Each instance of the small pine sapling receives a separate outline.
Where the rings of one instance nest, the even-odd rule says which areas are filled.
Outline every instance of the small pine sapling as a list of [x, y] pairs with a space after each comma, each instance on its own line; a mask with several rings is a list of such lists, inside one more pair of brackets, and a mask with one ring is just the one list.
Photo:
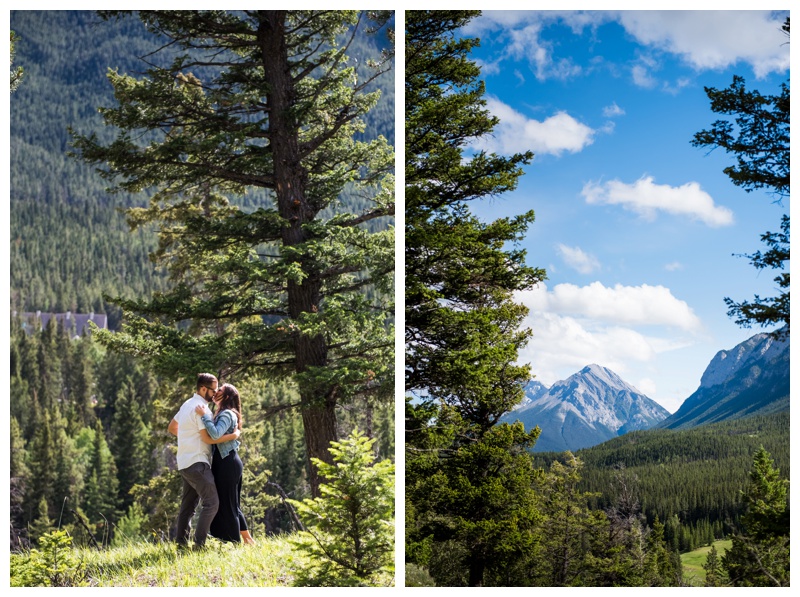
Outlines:
[[320, 487], [320, 494], [318, 498], [292, 502], [308, 530], [299, 535], [295, 544], [309, 556], [311, 563], [298, 574], [295, 584], [307, 586], [374, 586], [391, 584], [394, 573], [393, 557], [394, 549], [394, 464], [387, 460], [376, 462], [373, 450], [374, 439], [369, 439], [356, 429], [345, 441], [331, 443], [332, 465], [318, 460], [315, 464], [325, 481]]

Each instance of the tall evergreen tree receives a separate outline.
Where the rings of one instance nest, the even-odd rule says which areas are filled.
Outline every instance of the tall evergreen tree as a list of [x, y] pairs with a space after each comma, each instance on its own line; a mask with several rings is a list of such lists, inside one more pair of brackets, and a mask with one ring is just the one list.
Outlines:
[[682, 575], [682, 570], [678, 559], [677, 567], [674, 555], [669, 549], [665, 540], [664, 531], [664, 524], [656, 517], [647, 538], [647, 555], [645, 559], [644, 585], [649, 586], [679, 586]]
[[[107, 124], [122, 130], [115, 142], [105, 146], [95, 135], [74, 138], [77, 152], [87, 162], [103, 165], [103, 174], [117, 182], [117, 189], [135, 191], [157, 187], [149, 208], [129, 213], [133, 226], [156, 221], [161, 229], [156, 259], [167, 267], [174, 286], [149, 301], [119, 301], [125, 309], [149, 318], [128, 317], [125, 334], [100, 336], [111, 347], [153, 357], [162, 370], [184, 375], [210, 369], [225, 378], [246, 373], [293, 376], [299, 389], [312, 490], [320, 483], [310, 458], [331, 462], [327, 446], [337, 438], [335, 405], [381, 390], [387, 399], [393, 390], [392, 332], [390, 324], [394, 258], [393, 233], [382, 219], [394, 214], [393, 153], [383, 137], [368, 141], [353, 140], [363, 129], [362, 116], [377, 103], [379, 92], [367, 92], [371, 81], [390, 66], [390, 50], [378, 61], [354, 61], [347, 56], [350, 41], [369, 27], [381, 29], [390, 15], [351, 11], [141, 11], [138, 16], [151, 31], [167, 39], [163, 51], [149, 57], [146, 76], [137, 78], [113, 72], [109, 75], [119, 106], [101, 110]], [[248, 209], [230, 204], [227, 198], [255, 191], [256, 207]], [[361, 206], [351, 211], [341, 201], [344, 190]], [[154, 65], [171, 52], [170, 64]], [[183, 321], [194, 322], [188, 329], [178, 326]]]
[[549, 471], [541, 475], [536, 484], [542, 500], [541, 511], [544, 519], [542, 525], [542, 550], [539, 562], [533, 562], [532, 566], [540, 580], [539, 584], [558, 586], [584, 585], [594, 580], [588, 575], [591, 567], [587, 563], [587, 556], [593, 552], [598, 538], [607, 524], [607, 520], [601, 511], [591, 511], [587, 501], [594, 495], [579, 489], [580, 473], [583, 463], [570, 452], [566, 452], [564, 456], [565, 462], [553, 461]]
[[53, 498], [53, 488], [56, 476], [53, 464], [56, 458], [51, 423], [51, 414], [45, 410], [37, 419], [34, 426], [36, 430], [30, 444], [28, 466], [30, 473], [30, 482], [26, 496], [26, 504], [25, 521], [29, 522], [40, 513], [33, 511], [34, 507], [38, 508], [43, 500], [55, 510]]
[[716, 587], [723, 586], [724, 581], [723, 576], [724, 574], [721, 561], [715, 546], [713, 544], [703, 565], [706, 575], [704, 586], [711, 587]]
[[83, 510], [89, 518], [90, 522], [97, 523], [114, 520], [117, 514], [118, 492], [119, 484], [116, 465], [105, 438], [100, 421], [96, 420], [94, 428], [94, 434], [89, 465], [86, 472], [86, 482], [83, 501]]
[[53, 468], [54, 476], [52, 490], [51, 506], [55, 506], [57, 513], [55, 519], [59, 525], [72, 520], [71, 510], [75, 509], [80, 504], [80, 500], [84, 487], [84, 468], [79, 462], [77, 451], [74, 440], [68, 435], [68, 421], [62, 416], [56, 414], [52, 419], [53, 460], [44, 464]]
[[407, 560], [429, 566], [438, 583], [480, 585], [518, 582], [520, 571], [512, 564], [537, 545], [533, 525], [538, 516], [532, 489], [533, 469], [525, 449], [534, 444], [539, 429], [526, 433], [521, 425], [495, 427], [500, 417], [522, 398], [522, 386], [529, 378], [529, 367], [515, 364], [519, 348], [525, 343], [530, 332], [519, 329], [527, 310], [511, 300], [513, 291], [529, 288], [544, 278], [544, 271], [525, 266], [525, 252], [509, 247], [519, 241], [533, 218], [533, 212], [485, 224], [470, 213], [468, 202], [514, 189], [522, 167], [533, 158], [530, 152], [507, 158], [480, 152], [465, 159], [464, 151], [472, 140], [489, 133], [498, 122], [486, 111], [479, 68], [468, 56], [478, 40], [457, 37], [457, 30], [479, 14], [475, 11], [413, 11], [406, 14], [406, 229], [406, 391], [416, 397], [406, 403], [406, 490], [410, 513]]
[[113, 454], [119, 481], [119, 506], [124, 513], [134, 501], [129, 489], [138, 484], [146, 484], [149, 480], [154, 467], [151, 442], [152, 433], [142, 420], [138, 397], [132, 385], [125, 385], [115, 401], [116, 408], [110, 431], [111, 438], [110, 447]]
[[46, 499], [43, 497], [39, 500], [37, 508], [36, 517], [29, 523], [28, 532], [31, 544], [37, 544], [40, 537], [47, 533], [51, 532], [54, 528], [55, 524], [49, 514], [49, 507]]
[[71, 343], [68, 347], [70, 354], [70, 367], [66, 374], [69, 390], [69, 399], [75, 414], [76, 425], [80, 427], [93, 427], [96, 420], [93, 403], [94, 391], [94, 363], [90, 355], [91, 339], [83, 338]]
[[9, 444], [10, 450], [10, 466], [9, 470], [10, 484], [10, 499], [9, 503], [10, 517], [10, 543], [12, 549], [21, 547], [21, 541], [27, 537], [24, 531], [24, 507], [26, 490], [30, 473], [25, 462], [25, 443], [18, 423], [15, 417], [11, 417], [10, 424]]
[[743, 532], [733, 535], [732, 546], [722, 558], [723, 566], [734, 586], [789, 586], [790, 575], [789, 570], [789, 481], [781, 477], [779, 470], [775, 468], [770, 454], [762, 446], [754, 456], [749, 485], [742, 494], [746, 512], [741, 518]]
[[58, 330], [55, 318], [51, 318], [43, 328], [38, 345], [37, 357], [38, 373], [37, 400], [40, 407], [51, 412], [61, 412], [61, 403], [59, 399], [62, 387], [62, 369], [61, 365], [62, 355], [58, 349], [57, 338]]

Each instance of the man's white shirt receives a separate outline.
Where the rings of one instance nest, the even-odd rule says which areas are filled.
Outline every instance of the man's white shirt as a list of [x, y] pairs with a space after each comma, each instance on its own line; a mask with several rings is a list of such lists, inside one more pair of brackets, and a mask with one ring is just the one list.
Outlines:
[[174, 418], [178, 424], [178, 437], [177, 464], [179, 470], [185, 469], [197, 462], [204, 462], [211, 466], [212, 446], [203, 442], [200, 435], [200, 431], [206, 429], [200, 417], [195, 411], [197, 405], [205, 406], [209, 403], [196, 392], [191, 398], [185, 401]]

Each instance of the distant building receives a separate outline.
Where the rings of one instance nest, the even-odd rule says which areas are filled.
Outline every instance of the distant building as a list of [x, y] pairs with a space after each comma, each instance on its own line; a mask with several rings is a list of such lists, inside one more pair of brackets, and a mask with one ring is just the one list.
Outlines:
[[[38, 311], [34, 312], [25, 312], [21, 313], [22, 327], [28, 334], [39, 330], [48, 325], [49, 321], [54, 317], [58, 324], [63, 325], [65, 329], [72, 330], [73, 337], [78, 337], [90, 334], [89, 322], [92, 322], [101, 329], [108, 329], [107, 322], [107, 315], [94, 313], [84, 314], [68, 312], [64, 313], [50, 313]], [[12, 314], [17, 317], [17, 311]]]

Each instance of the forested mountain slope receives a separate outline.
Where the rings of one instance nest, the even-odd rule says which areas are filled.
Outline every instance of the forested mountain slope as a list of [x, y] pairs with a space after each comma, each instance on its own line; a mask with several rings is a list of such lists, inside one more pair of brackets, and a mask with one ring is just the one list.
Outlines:
[[[729, 533], [742, 511], [741, 490], [745, 488], [754, 453], [762, 445], [772, 456], [783, 477], [789, 478], [789, 413], [785, 412], [764, 416], [754, 416], [682, 430], [654, 429], [633, 432], [575, 453], [584, 463], [582, 489], [600, 493], [593, 504], [604, 509], [615, 499], [615, 475], [622, 469], [636, 478], [635, 495], [648, 519], [652, 521], [656, 515], [671, 528], [680, 525], [685, 527], [676, 544], [681, 550], [690, 549], [699, 541], [706, 540], [709, 530], [719, 536]], [[554, 453], [539, 453], [535, 455], [538, 464], [545, 466], [562, 455]]]
[[[137, 18], [105, 22], [90, 11], [11, 11], [11, 27], [19, 37], [15, 45], [15, 64], [25, 68], [25, 79], [11, 97], [10, 158], [10, 231], [11, 309], [21, 311], [61, 311], [109, 313], [109, 325], [113, 330], [119, 325], [120, 311], [103, 299], [103, 294], [142, 297], [164, 287], [164, 279], [148, 260], [148, 253], [156, 247], [155, 231], [147, 228], [131, 233], [121, 209], [146, 203], [147, 196], [107, 195], [105, 182], [90, 167], [66, 155], [70, 148], [69, 126], [84, 135], [95, 131], [101, 139], [112, 139], [112, 132], [104, 127], [97, 108], [113, 104], [112, 89], [106, 78], [107, 68], [117, 68], [121, 72], [141, 72], [146, 67], [138, 59], [159, 47]], [[378, 81], [383, 98], [366, 119], [366, 138], [380, 133], [394, 143], [394, 77], [392, 71]], [[367, 38], [351, 46], [351, 53], [363, 60], [375, 54], [378, 41]]]

